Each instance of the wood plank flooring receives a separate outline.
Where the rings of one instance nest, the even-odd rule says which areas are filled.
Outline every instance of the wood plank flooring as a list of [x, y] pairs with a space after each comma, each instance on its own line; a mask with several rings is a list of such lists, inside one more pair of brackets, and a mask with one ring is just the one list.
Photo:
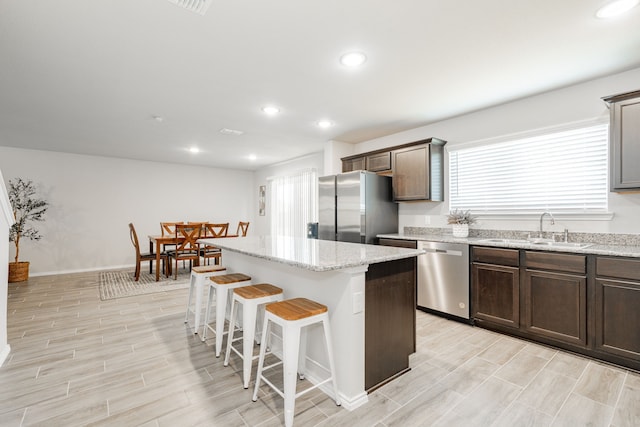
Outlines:
[[[22, 284], [9, 284], [8, 311], [8, 334], [12, 352], [0, 371], [0, 425], [5, 426], [247, 426], [283, 426], [283, 400], [264, 386], [257, 403], [251, 402], [251, 390], [241, 388], [241, 361], [232, 353], [231, 366], [223, 367], [221, 358], [215, 358], [211, 341], [204, 343], [183, 322], [187, 293], [186, 289], [101, 302], [98, 293], [98, 272], [33, 278]], [[640, 426], [640, 375], [563, 352], [418, 312], [418, 352], [411, 357], [412, 371], [370, 394], [367, 404], [351, 412], [339, 407], [322, 392], [312, 391], [297, 400], [295, 425], [300, 426], [547, 426]]]

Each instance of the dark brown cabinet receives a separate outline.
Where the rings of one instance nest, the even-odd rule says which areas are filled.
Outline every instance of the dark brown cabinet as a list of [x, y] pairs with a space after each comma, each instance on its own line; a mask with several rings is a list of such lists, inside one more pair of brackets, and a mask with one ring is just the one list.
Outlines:
[[595, 305], [595, 350], [633, 360], [640, 366], [640, 331], [638, 327], [640, 323], [640, 260], [608, 257], [596, 257]]
[[394, 201], [444, 201], [444, 146], [447, 142], [433, 137], [423, 140], [342, 158], [342, 172], [348, 172], [356, 170], [365, 170], [379, 174], [392, 176], [393, 193]]
[[640, 90], [632, 92], [602, 98], [610, 104], [610, 180], [611, 191], [640, 190], [640, 169], [638, 165], [640, 161]]
[[378, 173], [387, 172], [391, 173], [391, 152], [385, 152], [369, 155], [366, 158], [366, 170], [369, 171]]
[[519, 259], [518, 250], [492, 248], [472, 247], [472, 272], [473, 318], [480, 323], [486, 323], [518, 329], [520, 325]]
[[[385, 383], [391, 379], [409, 370], [409, 355], [415, 352], [416, 324], [416, 257], [369, 265], [366, 275], [365, 288], [365, 389], [369, 391]], [[416, 241], [389, 239], [380, 239], [381, 245], [416, 248]]]
[[393, 189], [394, 201], [416, 201], [420, 200], [443, 201], [444, 197], [443, 154], [443, 144], [439, 140], [431, 139], [431, 142], [392, 151]]
[[357, 170], [366, 170], [366, 159], [363, 155], [362, 157], [348, 158], [342, 159], [342, 172], [349, 172]]
[[522, 325], [523, 330], [531, 334], [585, 347], [587, 346], [587, 298], [586, 257], [582, 255], [565, 254], [525, 251], [525, 272], [522, 284], [524, 313]]

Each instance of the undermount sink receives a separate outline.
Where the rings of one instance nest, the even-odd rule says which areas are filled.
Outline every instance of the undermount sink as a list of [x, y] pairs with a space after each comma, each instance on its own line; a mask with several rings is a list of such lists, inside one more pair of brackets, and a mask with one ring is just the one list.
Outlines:
[[535, 245], [555, 247], [580, 248], [586, 248], [591, 246], [593, 245], [588, 243], [568, 242], [559, 242], [551, 241], [549, 242], [531, 242], [531, 244]]
[[593, 245], [588, 243], [568, 242], [558, 242], [548, 239], [531, 239], [527, 240], [519, 239], [511, 239], [491, 238], [489, 239], [483, 239], [478, 241], [478, 243], [490, 243], [517, 244], [526, 244], [538, 246], [554, 247], [575, 248], [581, 249], [586, 248]]
[[530, 243], [529, 241], [520, 239], [507, 239], [495, 238], [491, 238], [489, 239], [485, 239], [479, 240], [479, 243], [508, 243], [519, 244]]

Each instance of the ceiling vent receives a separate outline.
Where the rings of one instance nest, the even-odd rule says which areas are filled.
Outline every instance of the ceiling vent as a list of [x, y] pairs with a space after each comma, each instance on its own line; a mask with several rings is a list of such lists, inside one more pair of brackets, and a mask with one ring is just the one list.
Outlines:
[[210, 6], [213, 0], [168, 0], [169, 2], [195, 13], [202, 15], [204, 15]]

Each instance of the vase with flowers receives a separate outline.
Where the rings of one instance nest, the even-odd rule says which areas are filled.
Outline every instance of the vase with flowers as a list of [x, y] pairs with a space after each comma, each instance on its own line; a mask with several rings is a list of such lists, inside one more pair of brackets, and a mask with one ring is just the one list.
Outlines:
[[476, 223], [476, 218], [471, 214], [470, 210], [465, 211], [457, 209], [455, 209], [448, 214], [447, 219], [448, 224], [451, 224], [453, 228], [453, 237], [468, 237], [469, 233], [469, 225]]

